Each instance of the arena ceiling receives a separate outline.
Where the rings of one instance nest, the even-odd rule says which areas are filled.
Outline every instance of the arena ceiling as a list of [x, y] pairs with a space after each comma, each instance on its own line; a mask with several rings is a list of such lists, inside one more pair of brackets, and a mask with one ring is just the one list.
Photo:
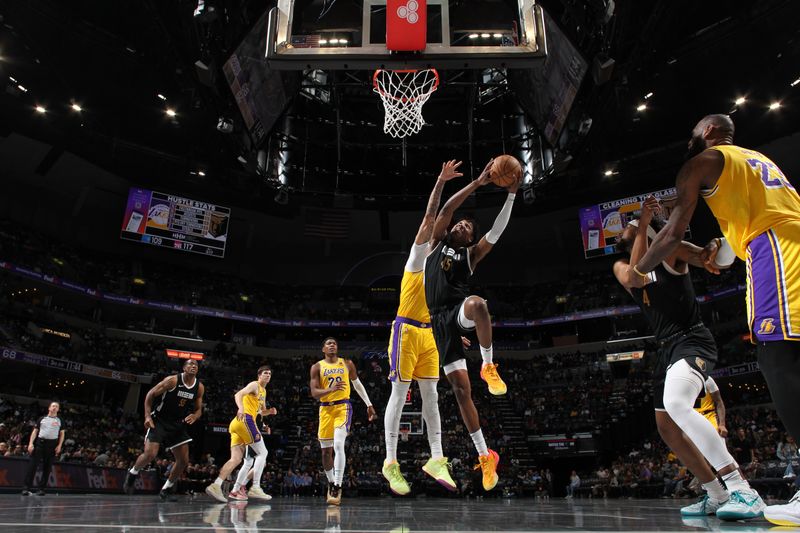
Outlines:
[[[337, 205], [363, 207], [418, 208], [442, 159], [472, 157], [474, 169], [515, 139], [501, 126], [521, 113], [517, 97], [506, 87], [484, 99], [475, 94], [483, 90], [478, 73], [451, 73], [450, 81], [431, 103], [429, 120], [436, 128], [408, 143], [406, 157], [413, 162], [403, 167], [401, 146], [371, 132], [380, 116], [377, 98], [359, 76], [338, 75], [345, 97], [339, 102], [352, 125], [364, 125], [363, 133], [346, 138], [351, 156], [335, 157], [336, 108], [322, 101], [294, 96], [285, 116], [296, 125], [290, 131], [280, 126], [270, 133], [270, 142], [293, 141], [305, 154], [292, 164], [285, 187], [291, 200], [288, 208], [273, 201], [280, 184], [273, 175], [258, 173], [254, 148], [242, 130], [240, 114], [219, 69], [258, 18], [276, 2], [248, 0], [205, 1], [217, 16], [194, 17], [197, 1], [138, 0], [67, 2], [48, 0], [26, 2], [0, 1], [0, 81], [6, 88], [0, 99], [3, 135], [14, 132], [41, 139], [142, 184], [224, 198], [233, 205], [250, 205], [266, 210], [288, 210], [299, 204]], [[554, 170], [535, 182], [536, 202], [527, 209], [535, 211], [668, 185], [682, 158], [690, 129], [704, 113], [733, 112], [742, 144], [755, 146], [796, 131], [800, 120], [800, 77], [800, 5], [790, 0], [642, 1], [576, 0], [541, 0], [590, 64], [562, 140], [554, 151]], [[591, 63], [598, 56], [615, 60], [609, 81], [598, 84], [591, 74]], [[476, 137], [471, 149], [463, 141], [467, 107], [473, 105]], [[216, 128], [221, 117], [234, 120], [237, 131], [223, 134]], [[198, 60], [209, 67], [210, 76], [197, 69]], [[768, 105], [780, 101], [780, 108], [769, 110]], [[165, 115], [169, 107], [177, 116]]]

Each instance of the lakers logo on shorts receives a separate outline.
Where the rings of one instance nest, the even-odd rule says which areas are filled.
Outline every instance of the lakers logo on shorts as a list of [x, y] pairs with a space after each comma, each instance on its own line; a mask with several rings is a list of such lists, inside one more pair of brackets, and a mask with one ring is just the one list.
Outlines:
[[703, 359], [699, 357], [695, 358], [695, 362], [697, 366], [701, 371], [705, 372], [706, 370], [706, 361]]
[[774, 320], [773, 318], [768, 318], [761, 321], [760, 329], [758, 330], [757, 334], [767, 335], [773, 333], [776, 329], [775, 325], [773, 324]]

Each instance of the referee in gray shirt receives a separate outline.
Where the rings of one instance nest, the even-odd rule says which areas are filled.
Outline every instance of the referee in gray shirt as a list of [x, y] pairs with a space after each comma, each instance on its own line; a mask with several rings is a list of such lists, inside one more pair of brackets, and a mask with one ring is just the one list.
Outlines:
[[29, 464], [22, 495], [31, 495], [31, 489], [36, 471], [40, 462], [44, 464], [37, 494], [42, 497], [45, 493], [44, 489], [47, 485], [54, 457], [60, 453], [64, 441], [65, 435], [61, 419], [57, 416], [61, 405], [57, 402], [51, 402], [48, 411], [48, 415], [40, 418], [30, 437], [28, 451], [31, 457]]

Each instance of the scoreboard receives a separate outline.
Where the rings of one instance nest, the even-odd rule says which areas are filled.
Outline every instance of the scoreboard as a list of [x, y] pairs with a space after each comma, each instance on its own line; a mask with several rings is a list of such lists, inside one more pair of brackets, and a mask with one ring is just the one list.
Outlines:
[[196, 253], [219, 258], [224, 258], [230, 214], [230, 208], [170, 194], [131, 187], [122, 224], [121, 238], [151, 245]]

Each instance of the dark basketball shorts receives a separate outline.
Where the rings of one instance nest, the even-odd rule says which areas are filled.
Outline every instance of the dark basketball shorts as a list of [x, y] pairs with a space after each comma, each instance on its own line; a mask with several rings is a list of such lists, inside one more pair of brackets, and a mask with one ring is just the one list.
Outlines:
[[709, 374], [713, 369], [717, 360], [717, 347], [712, 334], [706, 327], [680, 337], [673, 342], [660, 348], [658, 352], [658, 361], [653, 373], [653, 401], [655, 410], [664, 410], [663, 398], [665, 381], [667, 372], [672, 365], [680, 360], [684, 360], [696, 371], [702, 376], [703, 382], [707, 379]]
[[461, 327], [458, 320], [459, 312], [463, 302], [443, 311], [431, 314], [431, 322], [436, 346], [439, 353], [440, 363], [442, 367], [466, 358], [461, 336], [475, 329], [466, 329]]
[[181, 445], [189, 443], [193, 440], [188, 434], [186, 430], [186, 425], [181, 421], [177, 421], [154, 419], [155, 428], [148, 429], [144, 439], [151, 442], [158, 443], [164, 448], [171, 449]]

